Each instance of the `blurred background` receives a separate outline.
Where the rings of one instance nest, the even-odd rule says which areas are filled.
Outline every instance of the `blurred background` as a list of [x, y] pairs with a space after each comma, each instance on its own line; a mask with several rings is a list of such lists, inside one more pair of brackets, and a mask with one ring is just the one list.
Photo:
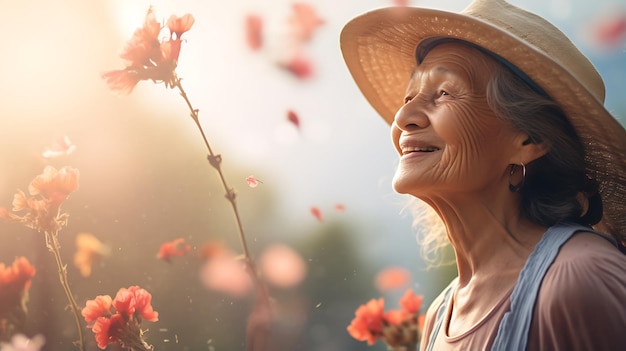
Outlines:
[[[429, 269], [420, 257], [410, 214], [402, 211], [407, 199], [394, 193], [390, 185], [397, 158], [389, 140], [387, 125], [378, 117], [358, 91], [344, 65], [339, 48], [339, 32], [350, 18], [374, 8], [401, 4], [390, 0], [313, 0], [298, 2], [315, 11], [304, 17], [294, 16], [294, 1], [91, 0], [4, 0], [0, 6], [0, 23], [4, 48], [0, 57], [0, 141], [0, 206], [9, 207], [16, 189], [26, 190], [30, 181], [47, 165], [76, 167], [80, 172], [80, 188], [62, 206], [70, 214], [69, 225], [60, 232], [61, 250], [79, 306], [101, 294], [114, 296], [119, 288], [138, 285], [150, 292], [160, 321], [145, 324], [147, 340], [158, 350], [244, 350], [245, 322], [253, 301], [247, 296], [236, 296], [207, 288], [202, 278], [202, 262], [198, 253], [207, 242], [222, 242], [235, 253], [242, 253], [232, 212], [216, 172], [206, 160], [206, 148], [183, 100], [176, 91], [142, 80], [128, 97], [113, 94], [99, 75], [109, 70], [125, 68], [118, 55], [152, 4], [159, 22], [172, 15], [193, 14], [196, 21], [184, 40], [177, 70], [214, 151], [223, 157], [222, 167], [229, 185], [237, 190], [237, 201], [252, 257], [259, 258], [276, 246], [289, 249], [284, 265], [301, 267], [299, 277], [287, 284], [269, 284], [277, 318], [275, 325], [276, 350], [385, 350], [382, 342], [370, 347], [351, 338], [346, 330], [358, 306], [373, 298], [384, 297], [389, 308], [397, 307], [397, 300], [408, 287], [425, 297], [423, 310], [456, 273], [451, 265]], [[542, 15], [563, 30], [594, 63], [606, 81], [606, 106], [622, 123], [626, 123], [626, 5], [623, 0], [514, 0], [510, 2]], [[37, 269], [30, 291], [27, 335], [44, 334], [47, 340], [44, 350], [71, 350], [77, 332], [59, 282], [53, 256], [46, 249], [43, 235], [16, 224], [0, 222], [0, 262], [10, 265], [16, 256], [25, 256]], [[73, 261], [78, 233], [92, 233], [111, 251], [96, 263], [89, 276], [82, 276]], [[191, 247], [189, 254], [166, 261], [157, 257], [161, 244], [182, 237]], [[290, 37], [294, 18], [313, 20], [313, 36], [294, 50]], [[469, 0], [430, 1], [410, 0], [407, 5], [461, 11]], [[262, 44], [256, 47], [247, 40], [246, 20], [250, 15], [262, 19]], [[403, 277], [394, 287], [376, 285], [377, 274], [394, 267]], [[42, 153], [67, 137], [76, 148], [71, 152], [44, 159]], [[263, 182], [252, 189], [245, 180], [251, 175]], [[92, 332], [85, 331], [90, 349], [95, 349]], [[306, 65], [295, 61], [295, 50]]]

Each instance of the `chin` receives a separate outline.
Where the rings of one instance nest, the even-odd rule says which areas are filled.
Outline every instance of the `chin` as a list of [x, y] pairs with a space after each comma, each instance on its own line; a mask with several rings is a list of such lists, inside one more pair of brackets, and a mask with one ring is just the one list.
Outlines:
[[400, 177], [396, 174], [393, 179], [392, 182], [392, 187], [394, 191], [400, 194], [410, 194], [412, 189], [414, 190], [416, 184], [412, 184], [406, 177]]

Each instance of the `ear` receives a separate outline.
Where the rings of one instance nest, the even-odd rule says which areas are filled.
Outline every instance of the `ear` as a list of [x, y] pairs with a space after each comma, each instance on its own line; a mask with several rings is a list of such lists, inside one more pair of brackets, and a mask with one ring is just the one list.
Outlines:
[[521, 133], [515, 138], [515, 150], [516, 150], [510, 163], [513, 164], [517, 164], [521, 162], [528, 164], [537, 159], [545, 155], [549, 150], [549, 146], [546, 142], [542, 141], [533, 141], [527, 134]]

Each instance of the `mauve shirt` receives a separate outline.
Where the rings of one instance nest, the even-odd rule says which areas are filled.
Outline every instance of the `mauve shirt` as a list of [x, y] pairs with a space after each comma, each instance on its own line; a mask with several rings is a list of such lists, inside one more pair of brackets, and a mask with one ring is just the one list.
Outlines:
[[[626, 351], [626, 256], [608, 241], [594, 234], [578, 233], [565, 243], [544, 278], [537, 298], [530, 330], [527, 350], [608, 351]], [[489, 311], [485, 314], [484, 318], [468, 330], [458, 335], [447, 335], [448, 322], [452, 312], [452, 303], [448, 304], [444, 314], [446, 318], [435, 340], [434, 351], [462, 350], [490, 350], [496, 336], [499, 324], [503, 316], [510, 308], [510, 292]], [[435, 323], [435, 315], [443, 299], [443, 293], [433, 301], [428, 310], [420, 350], [425, 350]]]

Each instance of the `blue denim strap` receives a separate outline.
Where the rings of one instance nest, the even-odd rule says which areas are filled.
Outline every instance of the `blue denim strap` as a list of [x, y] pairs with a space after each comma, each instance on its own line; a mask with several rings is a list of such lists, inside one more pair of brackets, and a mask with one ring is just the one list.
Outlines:
[[[511, 303], [510, 311], [505, 314], [501, 322], [491, 351], [526, 350], [531, 322], [535, 304], [541, 283], [547, 271], [554, 261], [562, 245], [576, 233], [582, 231], [593, 233], [605, 238], [617, 247], [617, 243], [614, 239], [593, 231], [591, 228], [576, 224], [566, 223], [560, 223], [548, 229], [544, 234], [530, 255], [518, 278], [510, 299]], [[453, 282], [446, 290], [441, 304], [437, 312], [434, 326], [430, 336], [426, 351], [433, 351], [435, 341], [445, 319], [445, 311], [450, 301], [456, 282]]]
[[616, 243], [604, 235], [594, 232], [591, 228], [576, 224], [566, 223], [560, 223], [548, 229], [534, 249], [520, 273], [510, 299], [511, 303], [510, 309], [504, 316], [501, 322], [491, 351], [526, 350], [531, 322], [533, 317], [534, 307], [543, 278], [555, 259], [562, 245], [577, 232], [582, 231], [594, 233], [610, 241], [615, 245]]
[[443, 297], [442, 302], [437, 312], [435, 322], [433, 329], [430, 334], [429, 341], [427, 346], [426, 351], [433, 351], [434, 344], [438, 334], [445, 319], [445, 311], [450, 301], [454, 287], [456, 286], [456, 278], [448, 287], [445, 291]]

